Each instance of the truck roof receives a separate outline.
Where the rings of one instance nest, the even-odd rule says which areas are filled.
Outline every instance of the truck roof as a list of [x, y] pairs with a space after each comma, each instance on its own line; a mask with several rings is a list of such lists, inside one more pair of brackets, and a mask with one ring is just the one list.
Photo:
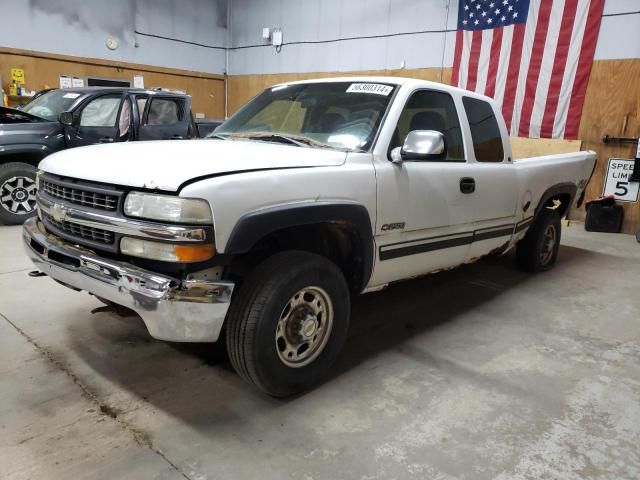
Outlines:
[[442, 83], [407, 77], [383, 76], [347, 76], [343, 77], [336, 77], [320, 78], [290, 82], [284, 82], [275, 86], [312, 83], [343, 82], [380, 83], [402, 86], [406, 85], [418, 88], [420, 87], [433, 89], [451, 93], [451, 94], [462, 95], [478, 98], [492, 103], [495, 101], [490, 97]]

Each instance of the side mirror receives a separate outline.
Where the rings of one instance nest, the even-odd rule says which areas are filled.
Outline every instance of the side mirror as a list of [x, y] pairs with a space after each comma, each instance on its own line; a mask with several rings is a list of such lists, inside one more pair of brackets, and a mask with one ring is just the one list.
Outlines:
[[59, 122], [64, 125], [67, 126], [71, 126], [73, 123], [73, 113], [69, 111], [64, 111], [66, 112], [61, 112], [59, 116]]
[[446, 151], [443, 133], [432, 130], [414, 130], [409, 133], [406, 138], [402, 147], [397, 147], [391, 151], [391, 160], [395, 163], [405, 160], [427, 160], [433, 158], [442, 156]]

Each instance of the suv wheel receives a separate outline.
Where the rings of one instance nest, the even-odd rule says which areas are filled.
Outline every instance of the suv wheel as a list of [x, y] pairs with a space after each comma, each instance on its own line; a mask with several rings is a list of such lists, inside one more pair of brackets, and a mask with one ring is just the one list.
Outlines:
[[319, 381], [336, 359], [346, 339], [350, 313], [350, 300], [348, 287], [345, 278], [337, 266], [325, 258], [308, 252], [291, 251], [276, 254], [259, 265], [246, 279], [232, 302], [229, 314], [226, 335], [227, 348], [232, 365], [241, 376], [272, 396], [283, 397], [302, 391]]
[[14, 162], [0, 165], [0, 222], [9, 225], [21, 224], [28, 218], [36, 214], [36, 169], [32, 166], [24, 163]]

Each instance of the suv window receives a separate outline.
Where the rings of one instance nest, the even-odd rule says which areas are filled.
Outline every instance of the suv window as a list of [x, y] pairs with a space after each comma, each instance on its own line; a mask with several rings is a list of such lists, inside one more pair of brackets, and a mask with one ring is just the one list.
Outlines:
[[463, 104], [469, 121], [476, 159], [481, 162], [502, 162], [504, 159], [504, 153], [502, 139], [497, 120], [492, 107], [488, 102], [469, 97], [463, 97]]
[[391, 142], [390, 149], [401, 146], [410, 131], [419, 130], [434, 130], [442, 133], [445, 139], [446, 153], [444, 160], [458, 161], [465, 160], [462, 136], [457, 113], [452, 97], [448, 93], [425, 90], [419, 90], [412, 95], [405, 106], [400, 116], [397, 127]]
[[176, 99], [160, 98], [153, 98], [149, 107], [146, 125], [154, 126], [169, 125], [173, 125], [181, 122], [183, 117], [182, 101]]
[[115, 127], [121, 100], [120, 94], [117, 96], [101, 96], [89, 102], [83, 109], [81, 113], [80, 122], [80, 127]]

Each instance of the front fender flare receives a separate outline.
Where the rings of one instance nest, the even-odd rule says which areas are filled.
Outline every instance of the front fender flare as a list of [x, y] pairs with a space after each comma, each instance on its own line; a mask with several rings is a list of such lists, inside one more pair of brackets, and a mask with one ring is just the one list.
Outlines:
[[8, 145], [0, 145], [0, 161], [2, 161], [4, 156], [11, 156], [23, 154], [29, 154], [39, 156], [41, 160], [53, 152], [45, 145], [41, 144], [10, 144]]
[[259, 240], [272, 233], [286, 228], [323, 223], [336, 223], [347, 224], [354, 228], [361, 242], [362, 248], [363, 268], [362, 277], [363, 289], [368, 283], [373, 269], [374, 249], [373, 232], [369, 213], [365, 206], [356, 202], [340, 201], [333, 202], [320, 202], [297, 204], [291, 204], [268, 208], [248, 213], [241, 217], [233, 229], [224, 249], [224, 254], [234, 255], [248, 252]]

